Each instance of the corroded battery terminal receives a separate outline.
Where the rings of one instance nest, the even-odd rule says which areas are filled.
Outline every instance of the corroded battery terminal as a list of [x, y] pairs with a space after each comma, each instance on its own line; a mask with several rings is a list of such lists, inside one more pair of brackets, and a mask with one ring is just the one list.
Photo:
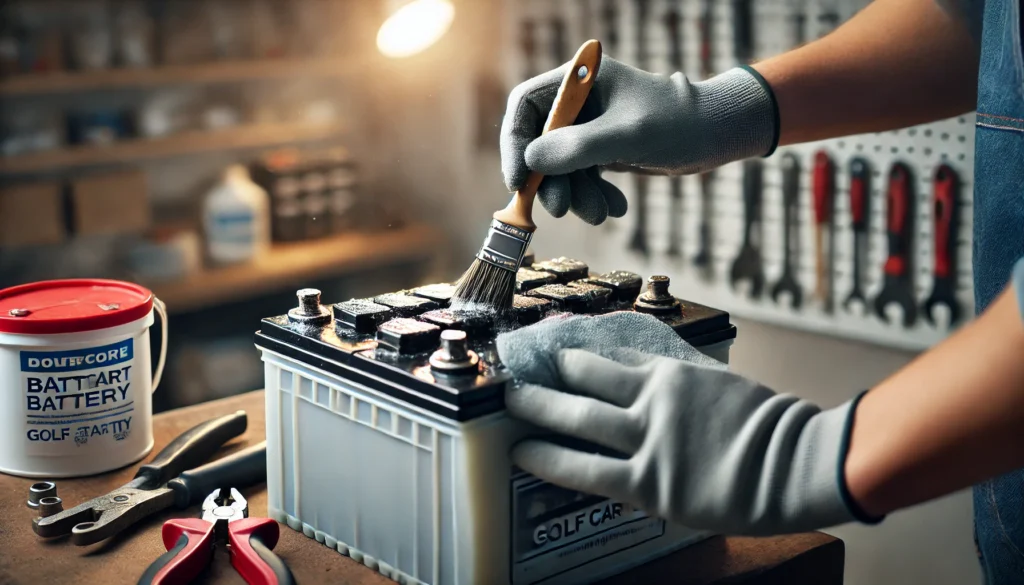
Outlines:
[[637, 298], [634, 304], [634, 309], [639, 312], [658, 314], [678, 312], [682, 309], [678, 300], [669, 291], [670, 277], [662, 275], [656, 275], [649, 278], [646, 291]]
[[431, 369], [435, 372], [450, 375], [466, 375], [478, 373], [479, 359], [476, 353], [468, 349], [467, 334], [460, 330], [450, 329], [441, 332], [441, 348], [433, 353], [429, 360]]
[[310, 325], [323, 325], [328, 323], [331, 319], [331, 311], [326, 307], [321, 305], [320, 301], [321, 291], [317, 289], [307, 288], [298, 290], [296, 293], [299, 303], [298, 307], [289, 310], [288, 315], [289, 321], [296, 323], [300, 323]]

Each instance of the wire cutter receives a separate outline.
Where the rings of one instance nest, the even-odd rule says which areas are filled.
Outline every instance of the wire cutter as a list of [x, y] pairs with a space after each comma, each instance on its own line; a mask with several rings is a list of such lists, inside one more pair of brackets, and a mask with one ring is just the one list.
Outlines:
[[223, 490], [217, 489], [209, 494], [202, 505], [202, 518], [173, 519], [163, 523], [162, 538], [167, 552], [154, 561], [139, 580], [138, 585], [177, 585], [190, 583], [209, 565], [218, 544], [227, 544], [230, 549], [232, 564], [249, 585], [294, 585], [293, 575], [283, 561], [272, 552], [279, 539], [279, 525], [275, 520], [268, 518], [248, 518], [248, 503], [235, 488], [230, 488], [230, 492], [222, 497]]
[[108, 538], [150, 515], [173, 506], [182, 509], [199, 502], [202, 497], [213, 489], [225, 485], [247, 486], [266, 480], [266, 446], [264, 442], [202, 466], [195, 467], [210, 458], [225, 443], [245, 432], [248, 418], [243, 410], [198, 424], [178, 436], [149, 463], [141, 466], [131, 482], [111, 492], [51, 516], [33, 519], [33, 530], [39, 536], [48, 538], [70, 534], [72, 543], [80, 546], [92, 544]]

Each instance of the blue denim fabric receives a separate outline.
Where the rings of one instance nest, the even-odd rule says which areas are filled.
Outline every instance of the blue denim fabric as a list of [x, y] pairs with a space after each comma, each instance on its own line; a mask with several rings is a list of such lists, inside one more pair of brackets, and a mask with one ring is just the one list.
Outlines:
[[[977, 110], [973, 264], [975, 283], [976, 311], [981, 312], [1004, 288], [1018, 259], [1024, 256], [1024, 46], [1021, 41], [1023, 30], [1021, 0], [986, 0], [984, 11]], [[980, 484], [974, 487], [975, 536], [986, 585], [1024, 584], [1024, 470], [1019, 470]]]

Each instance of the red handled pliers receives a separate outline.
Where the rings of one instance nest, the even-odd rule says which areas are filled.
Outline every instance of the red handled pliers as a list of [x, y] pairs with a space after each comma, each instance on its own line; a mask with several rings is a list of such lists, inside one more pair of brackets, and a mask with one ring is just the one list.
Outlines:
[[215, 490], [204, 500], [202, 518], [173, 519], [165, 522], [162, 528], [162, 536], [167, 552], [154, 561], [139, 580], [139, 585], [177, 585], [191, 583], [208, 565], [218, 544], [229, 544], [232, 564], [249, 585], [295, 585], [289, 568], [272, 551], [279, 538], [279, 524], [271, 518], [248, 518], [248, 503], [235, 488], [230, 488], [230, 493], [222, 498], [220, 489]]

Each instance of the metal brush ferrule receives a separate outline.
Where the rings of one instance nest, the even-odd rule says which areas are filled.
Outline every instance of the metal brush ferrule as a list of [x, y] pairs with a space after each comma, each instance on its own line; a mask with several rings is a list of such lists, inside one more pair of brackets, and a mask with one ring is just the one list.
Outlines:
[[531, 240], [533, 233], [502, 222], [498, 220], [492, 220], [485, 242], [477, 255], [478, 259], [494, 266], [513, 272], [517, 271], [521, 264]]

